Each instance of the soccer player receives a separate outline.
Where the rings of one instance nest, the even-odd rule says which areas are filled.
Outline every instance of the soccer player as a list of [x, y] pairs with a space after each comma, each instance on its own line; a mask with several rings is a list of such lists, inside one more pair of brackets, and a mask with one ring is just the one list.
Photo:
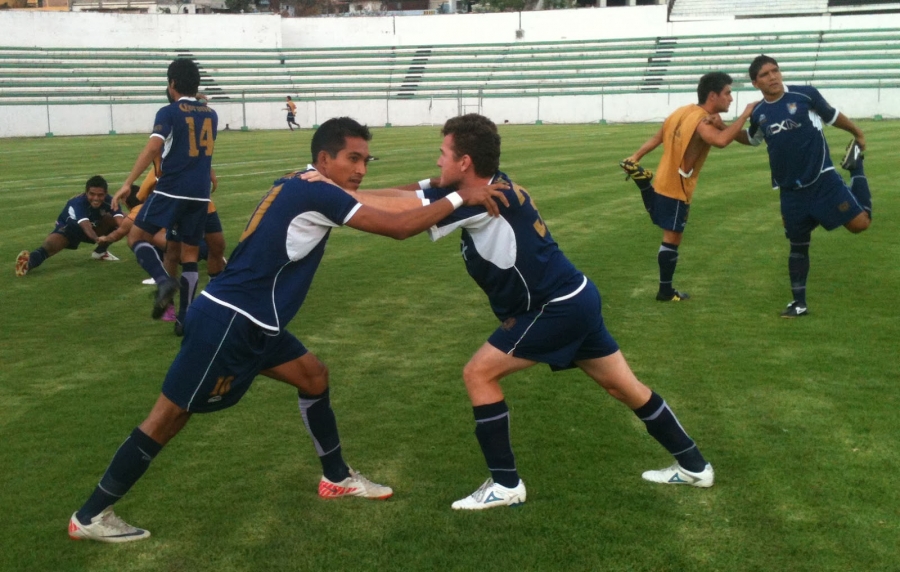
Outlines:
[[[176, 59], [169, 66], [167, 72], [167, 93], [170, 103], [157, 112], [152, 133], [120, 190], [116, 193], [113, 204], [125, 199], [131, 192], [131, 186], [156, 157], [161, 157], [161, 172], [155, 188], [144, 204], [131, 231], [134, 235], [130, 242], [138, 262], [158, 285], [151, 316], [160, 319], [178, 291], [188, 304], [193, 299], [198, 280], [199, 242], [203, 236], [210, 198], [211, 164], [217, 130], [217, 113], [195, 97], [200, 83], [200, 74], [196, 63], [189, 59]], [[181, 280], [176, 280], [166, 271], [152, 242], [153, 235], [163, 228], [167, 229], [167, 243], [180, 243]]]
[[[639, 187], [645, 207], [653, 223], [663, 230], [662, 242], [658, 250], [659, 284], [656, 301], [679, 301], [688, 299], [689, 295], [674, 288], [673, 279], [678, 259], [678, 250], [682, 240], [695, 187], [711, 147], [724, 148], [733, 141], [752, 111], [754, 104], [749, 104], [739, 118], [726, 128], [721, 123], [720, 113], [728, 111], [732, 102], [732, 78], [724, 72], [710, 72], [700, 78], [697, 89], [698, 103], [683, 106], [671, 114], [657, 133], [645, 142], [634, 154], [619, 164]], [[640, 166], [639, 160], [662, 143], [664, 152], [656, 173], [655, 184], [651, 183], [654, 174]]]
[[300, 125], [295, 122], [296, 104], [292, 100], [291, 96], [286, 96], [286, 107], [283, 109], [287, 111], [287, 123], [291, 131], [294, 130], [292, 125], [296, 126], [300, 129]]
[[[819, 225], [830, 231], [842, 225], [854, 234], [867, 230], [871, 222], [872, 206], [871, 194], [863, 166], [863, 155], [866, 145], [864, 133], [856, 124], [829, 104], [815, 87], [809, 86], [785, 85], [777, 61], [765, 54], [754, 59], [749, 68], [749, 76], [754, 86], [761, 91], [763, 98], [752, 112], [749, 128], [736, 139], [743, 144], [758, 145], [764, 140], [767, 146], [773, 186], [780, 191], [781, 212], [786, 236], [790, 244], [788, 269], [793, 299], [781, 313], [782, 318], [798, 318], [808, 314], [806, 287], [810, 266], [809, 251], [812, 231]], [[823, 131], [823, 124], [832, 125], [853, 135], [853, 139], [848, 146], [841, 166], [850, 172], [851, 182], [849, 188], [835, 169]]]
[[[494, 197], [505, 200], [503, 194], [493, 188], [464, 189], [430, 205], [396, 215], [362, 205], [338, 187], [324, 182], [306, 182], [296, 172], [277, 180], [260, 202], [252, 215], [223, 273], [203, 291], [187, 312], [184, 341], [163, 383], [162, 392], [150, 413], [118, 449], [102, 479], [87, 502], [70, 519], [69, 536], [108, 542], [126, 542], [148, 537], [150, 532], [125, 524], [111, 508], [143, 474], [156, 454], [183, 428], [193, 413], [220, 411], [237, 403], [259, 373], [297, 388], [302, 419], [312, 439], [324, 470], [317, 493], [326, 499], [348, 496], [382, 499], [392, 496], [391, 488], [371, 482], [344, 463], [334, 412], [330, 404], [328, 371], [325, 365], [285, 328], [300, 309], [322, 257], [331, 229], [342, 225], [398, 239], [409, 237], [437, 223], [462, 205], [482, 204], [497, 213]], [[371, 136], [367, 128], [347, 117], [328, 120], [314, 134], [311, 147], [315, 169], [346, 188], [356, 189], [365, 175]]]
[[689, 485], [706, 488], [714, 485], [714, 471], [663, 399], [636, 378], [603, 321], [598, 288], [567, 259], [554, 240], [528, 192], [499, 170], [500, 138], [494, 123], [481, 115], [469, 114], [448, 120], [442, 130], [443, 140], [437, 165], [442, 173], [433, 189], [430, 180], [420, 182], [419, 198], [403, 198], [404, 191], [386, 191], [395, 198], [357, 193], [362, 201], [379, 204], [387, 201], [410, 208], [427, 201], [438, 201], [456, 188], [467, 188], [499, 182], [507, 182], [507, 205], [500, 207], [500, 217], [492, 217], [482, 206], [461, 207], [440, 221], [429, 232], [434, 241], [461, 229], [461, 253], [468, 273], [485, 292], [500, 325], [463, 368], [463, 377], [475, 417], [475, 433], [491, 476], [474, 493], [451, 504], [453, 509], [477, 510], [522, 504], [526, 499], [526, 488], [519, 475], [511, 446], [509, 412], [499, 381], [512, 373], [546, 362], [553, 371], [578, 367], [636, 414], [651, 434], [676, 460], [669, 468], [643, 472], [642, 477], [651, 482]]
[[85, 242], [97, 245], [92, 254], [94, 260], [116, 261], [120, 260], [108, 251], [109, 245], [122, 237], [109, 236], [119, 227], [124, 216], [119, 209], [112, 207], [107, 182], [102, 176], [96, 175], [87, 180], [84, 192], [75, 196], [68, 201], [58, 217], [54, 229], [46, 238], [40, 247], [31, 252], [24, 250], [19, 253], [16, 262], [16, 275], [21, 277], [39, 266], [49, 258], [64, 249], [77, 249], [81, 242]]
[[[221, 221], [214, 203], [211, 198], [208, 203], [206, 220], [203, 235], [198, 245], [198, 259], [207, 259], [207, 272], [210, 279], [215, 278], [224, 268], [226, 261], [224, 255], [226, 245]], [[136, 196], [130, 195], [125, 199], [134, 203], [126, 220], [133, 224], [144, 202], [153, 190], [159, 177], [161, 158], [157, 157], [152, 160], [151, 167], [141, 184]], [[176, 276], [178, 272], [178, 265], [180, 258], [180, 242], [174, 242], [170, 244], [166, 242], [166, 230], [162, 229], [153, 236], [152, 243], [163, 256], [163, 266], [169, 276]], [[177, 336], [183, 335], [183, 324], [189, 300], [182, 295], [179, 299], [179, 310], [176, 316], [170, 312], [171, 304], [164, 313], [161, 320], [175, 322], [174, 331]], [[216, 191], [218, 182], [215, 171], [210, 169], [211, 183], [210, 195]], [[129, 246], [133, 245], [135, 238], [129, 234]], [[149, 284], [155, 283], [151, 277]], [[132, 225], [128, 225], [129, 232]]]

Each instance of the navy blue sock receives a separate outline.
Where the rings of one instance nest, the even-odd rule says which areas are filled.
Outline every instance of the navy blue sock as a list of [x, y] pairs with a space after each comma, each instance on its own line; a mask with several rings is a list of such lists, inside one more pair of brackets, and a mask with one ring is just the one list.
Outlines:
[[135, 428], [129, 437], [124, 441], [115, 454], [100, 482], [88, 500], [75, 515], [82, 524], [88, 524], [91, 519], [123, 497], [145, 472], [153, 459], [163, 447], [145, 434], [139, 428]]
[[851, 192], [863, 208], [868, 212], [871, 218], [872, 210], [872, 199], [870, 189], [863, 168], [863, 158], [858, 159], [858, 167], [850, 172], [851, 176], [851, 184], [850, 188]]
[[163, 284], [169, 277], [157, 252], [156, 248], [146, 241], [138, 241], [131, 247], [140, 266], [153, 278], [157, 285]]
[[808, 255], [810, 242], [795, 242], [791, 241], [788, 265], [792, 294], [795, 301], [806, 307], [806, 286], [808, 275], [810, 268], [810, 260]]
[[646, 211], [650, 214], [652, 220], [654, 210], [655, 200], [655, 190], [651, 183], [647, 181], [635, 181], [639, 188]]
[[182, 263], [181, 268], [179, 305], [178, 321], [183, 324], [188, 306], [193, 301], [199, 279], [198, 266], [198, 262], [191, 262], [189, 263]]
[[512, 488], [518, 485], [520, 478], [517, 472], [514, 455], [511, 445], [509, 422], [509, 412], [506, 402], [503, 400], [496, 403], [472, 407], [476, 423], [475, 433], [494, 482], [508, 488]]
[[41, 265], [49, 256], [48, 252], [43, 247], [39, 247], [39, 248], [31, 252], [29, 256], [29, 260], [28, 269], [30, 270], [35, 268]]
[[678, 462], [685, 469], [692, 472], [702, 472], [706, 465], [706, 461], [693, 441], [686, 433], [671, 410], [662, 398], [653, 391], [650, 398], [646, 404], [633, 411], [644, 423], [649, 434], [661, 444]]
[[674, 294], [673, 279], [678, 259], [678, 245], [662, 242], [658, 251], [659, 279], [659, 293], [666, 295]]
[[332, 482], [340, 482], [349, 476], [349, 468], [342, 458], [341, 445], [335, 416], [330, 404], [330, 389], [326, 389], [322, 394], [317, 396], [307, 395], [298, 391], [300, 409], [304, 424], [311, 437], [323, 468], [323, 475]]

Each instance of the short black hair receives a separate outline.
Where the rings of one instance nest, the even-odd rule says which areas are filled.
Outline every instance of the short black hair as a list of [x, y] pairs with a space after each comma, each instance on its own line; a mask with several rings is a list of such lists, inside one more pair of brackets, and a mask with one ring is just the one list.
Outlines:
[[140, 188], [137, 184], [132, 184], [130, 188], [131, 192], [125, 200], [125, 203], [129, 210], [134, 209], [138, 205], [143, 203], [138, 197]]
[[372, 136], [368, 128], [349, 117], [339, 117], [327, 120], [317, 129], [312, 138], [311, 144], [312, 162], [316, 162], [319, 152], [326, 151], [333, 159], [339, 152], [346, 147], [346, 138], [351, 137], [358, 137], [370, 142]]
[[756, 81], [757, 76], [762, 67], [766, 64], [773, 64], [778, 67], [777, 61], [772, 57], [765, 55], [758, 55], [752, 62], [749, 67], [749, 76], [752, 81]]
[[167, 72], [167, 80], [174, 83], [174, 89], [180, 94], [191, 97], [196, 96], [200, 83], [200, 72], [198, 67], [194, 60], [186, 58], [180, 58], [172, 61], [169, 66]]
[[102, 188], [104, 191], [108, 191], [108, 185], [107, 181], [103, 177], [99, 175], [95, 175], [87, 180], [85, 187], [85, 192], [87, 192], [89, 188], [96, 187]]
[[291, 96], [286, 96], [287, 101], [288, 100], [291, 100], [292, 99]]
[[441, 132], [443, 136], [453, 135], [455, 158], [468, 154], [471, 158], [476, 174], [481, 177], [489, 177], [494, 175], [499, 168], [501, 139], [496, 126], [490, 119], [478, 114], [467, 114], [450, 119], [445, 124]]
[[732, 77], [727, 73], [715, 71], [707, 73], [700, 78], [697, 89], [698, 98], [698, 102], [701, 106], [706, 102], [710, 93], [721, 94], [725, 87], [733, 83]]

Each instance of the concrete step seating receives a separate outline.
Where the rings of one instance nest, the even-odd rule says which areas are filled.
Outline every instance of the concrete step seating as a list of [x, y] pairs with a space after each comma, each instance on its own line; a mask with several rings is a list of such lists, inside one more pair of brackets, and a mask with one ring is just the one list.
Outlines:
[[243, 50], [49, 49], [0, 47], [0, 104], [36, 104], [162, 102], [166, 67], [174, 57], [193, 57], [202, 68], [202, 90], [214, 101], [281, 101], [286, 94], [301, 100], [556, 96], [561, 95], [695, 91], [698, 76], [713, 69], [728, 72], [736, 79], [735, 89], [752, 89], [746, 74], [751, 59], [762, 52], [777, 58], [791, 83], [813, 83], [820, 87], [900, 87], [900, 29], [639, 38], [635, 39], [501, 44], [275, 50], [271, 49]]

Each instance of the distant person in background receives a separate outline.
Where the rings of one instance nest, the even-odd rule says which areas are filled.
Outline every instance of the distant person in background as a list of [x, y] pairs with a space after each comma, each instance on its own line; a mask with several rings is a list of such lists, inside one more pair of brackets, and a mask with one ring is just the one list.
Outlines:
[[[724, 72], [713, 72], [702, 75], [697, 86], [698, 103], [680, 107], [667, 117], [662, 127], [633, 154], [619, 164], [640, 190], [645, 207], [653, 223], [664, 231], [657, 255], [659, 270], [659, 287], [655, 299], [663, 302], [688, 300], [690, 296], [673, 288], [673, 279], [678, 259], [678, 249], [682, 241], [693, 193], [701, 170], [712, 146], [723, 148], [733, 141], [748, 118], [755, 104], [748, 105], [740, 116], [728, 127], [723, 126], [719, 113], [727, 112], [732, 102], [732, 78]], [[638, 161], [661, 144], [664, 150], [656, 175], [656, 183], [652, 185], [653, 173], [642, 168]]]
[[97, 175], [87, 180], [84, 191], [69, 200], [59, 215], [53, 231], [49, 234], [40, 247], [31, 252], [24, 250], [19, 253], [16, 262], [16, 275], [21, 277], [40, 265], [46, 260], [64, 249], [77, 249], [81, 242], [85, 242], [97, 245], [92, 254], [92, 259], [110, 261], [120, 260], [108, 251], [109, 245], [123, 236], [113, 234], [120, 225], [124, 216], [119, 209], [112, 207], [107, 182], [102, 176]]
[[[754, 86], [761, 91], [763, 98], [751, 113], [749, 129], [741, 133], [737, 140], [743, 144], [758, 145], [764, 140], [767, 146], [773, 187], [779, 190], [782, 218], [786, 236], [790, 243], [788, 268], [793, 299], [781, 313], [782, 318], [797, 318], [807, 315], [806, 284], [810, 267], [809, 252], [812, 231], [820, 225], [828, 231], [843, 226], [855, 234], [866, 230], [871, 223], [872, 203], [871, 194], [863, 167], [863, 152], [867, 144], [862, 130], [852, 121], [829, 104], [815, 87], [807, 85], [784, 85], [777, 60], [761, 54], [749, 66], [749, 76]], [[823, 130], [824, 124], [832, 125], [853, 135], [854, 139], [848, 145], [840, 167], [850, 171], [851, 183], [849, 187], [835, 170]]]
[[293, 131], [293, 125], [300, 129], [300, 125], [295, 122], [296, 104], [292, 100], [291, 96], [286, 96], [286, 107], [283, 109], [287, 111], [287, 123], [291, 131]]

